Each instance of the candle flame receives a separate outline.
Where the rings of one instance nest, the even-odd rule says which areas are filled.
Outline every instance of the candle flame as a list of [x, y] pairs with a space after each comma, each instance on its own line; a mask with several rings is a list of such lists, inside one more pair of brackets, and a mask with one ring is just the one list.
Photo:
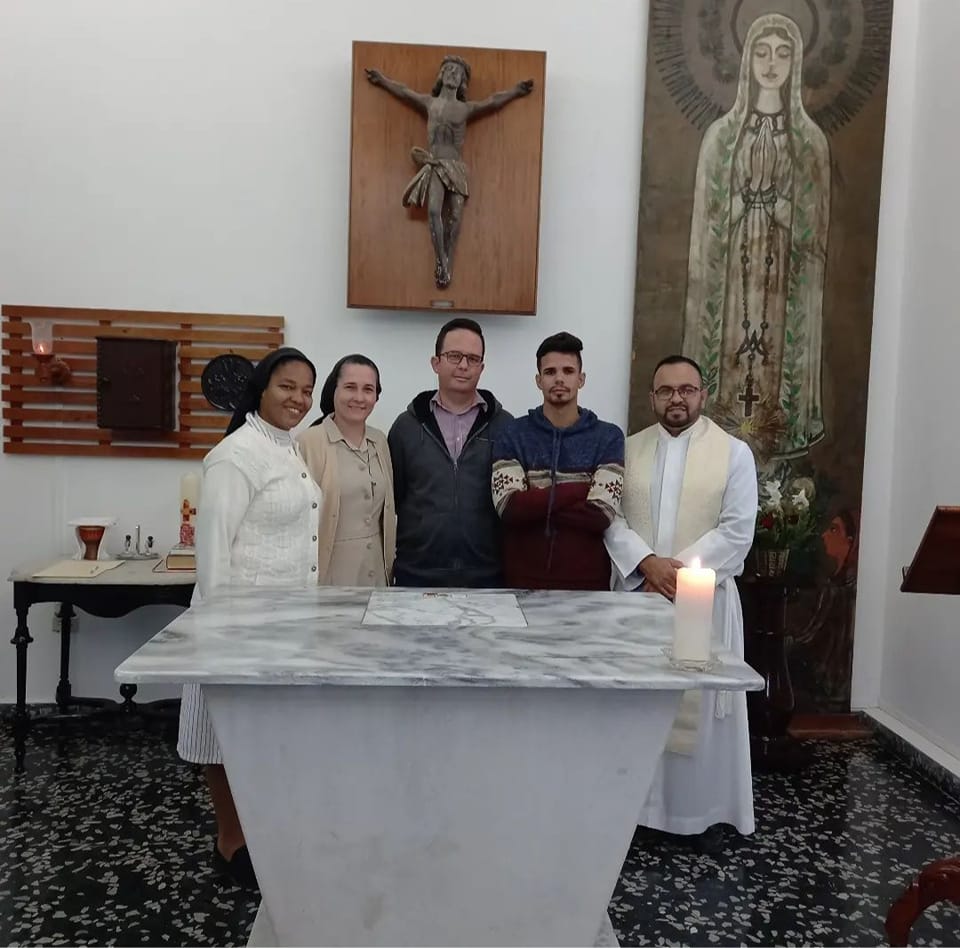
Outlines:
[[690, 566], [693, 569], [701, 569], [701, 561], [699, 557], [696, 557], [692, 559]]

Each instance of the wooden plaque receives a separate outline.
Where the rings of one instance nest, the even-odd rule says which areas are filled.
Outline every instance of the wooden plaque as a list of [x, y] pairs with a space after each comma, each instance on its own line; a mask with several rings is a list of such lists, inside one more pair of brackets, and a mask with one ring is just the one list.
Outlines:
[[918, 593], [960, 595], [960, 507], [938, 506], [933, 514], [911, 564], [904, 574], [901, 591]]
[[[10, 454], [201, 459], [222, 437], [228, 418], [210, 404], [202, 393], [201, 374], [211, 359], [229, 352], [256, 361], [283, 344], [283, 317], [242, 315], [2, 305], [2, 346], [3, 371], [0, 375], [3, 422], [3, 453]], [[176, 351], [175, 430], [167, 430], [167, 421], [150, 430], [129, 417], [119, 427], [100, 427], [123, 419], [98, 417], [102, 392], [99, 383], [98, 347], [107, 339], [121, 341], [163, 340]], [[43, 319], [52, 321], [54, 353], [66, 361], [73, 374], [64, 385], [47, 384], [38, 376], [29, 320]], [[129, 396], [144, 387], [138, 380]]]
[[[536, 304], [545, 66], [545, 52], [365, 42], [353, 43], [350, 215], [347, 306], [361, 308], [535, 314]], [[435, 286], [433, 252], [425, 209], [402, 207], [401, 196], [418, 169], [411, 157], [413, 147], [427, 148], [426, 118], [416, 110], [368, 81], [364, 70], [371, 67], [419, 92], [430, 93], [445, 55], [461, 55], [472, 68], [467, 100], [479, 100], [533, 78], [533, 93], [468, 124], [462, 157], [469, 170], [469, 192], [453, 261], [451, 284], [442, 290]]]

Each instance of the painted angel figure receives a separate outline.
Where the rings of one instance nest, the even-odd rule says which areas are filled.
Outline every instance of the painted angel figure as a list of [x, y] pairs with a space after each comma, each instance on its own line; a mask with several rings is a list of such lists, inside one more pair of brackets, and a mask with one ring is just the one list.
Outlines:
[[435, 281], [438, 288], [447, 288], [451, 280], [453, 253], [459, 233], [464, 205], [469, 195], [468, 169], [461, 156], [467, 124], [474, 119], [500, 109], [516, 98], [528, 95], [533, 89], [533, 79], [520, 82], [511, 89], [495, 93], [480, 101], [467, 101], [466, 97], [470, 74], [469, 64], [459, 56], [447, 55], [443, 60], [435, 83], [430, 93], [419, 93], [373, 69], [365, 69], [368, 80], [415, 108], [427, 117], [428, 149], [414, 147], [410, 155], [419, 168], [402, 195], [402, 205], [426, 207], [431, 238], [435, 254]]
[[712, 415], [724, 428], [752, 444], [760, 462], [779, 462], [803, 455], [824, 436], [821, 383], [822, 307], [830, 202], [830, 161], [826, 136], [806, 112], [802, 100], [803, 38], [792, 18], [773, 13], [754, 20], [744, 43], [736, 99], [732, 109], [713, 123], [705, 133], [699, 153], [690, 241], [683, 352], [703, 366], [704, 380], [714, 404]]

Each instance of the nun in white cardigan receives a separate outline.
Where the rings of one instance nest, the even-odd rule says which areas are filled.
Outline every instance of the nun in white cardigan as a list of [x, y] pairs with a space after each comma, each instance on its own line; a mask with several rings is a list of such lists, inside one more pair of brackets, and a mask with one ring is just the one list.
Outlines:
[[[317, 543], [322, 493], [308, 472], [291, 432], [310, 410], [316, 374], [313, 364], [297, 349], [283, 348], [271, 352], [257, 365], [222, 441], [205, 456], [195, 542], [197, 557], [197, 598], [228, 594], [231, 586], [306, 587], [317, 583]], [[204, 765], [217, 822], [217, 835], [213, 848], [214, 869], [252, 887], [256, 882], [217, 742], [199, 686], [184, 687], [177, 750], [185, 760]]]

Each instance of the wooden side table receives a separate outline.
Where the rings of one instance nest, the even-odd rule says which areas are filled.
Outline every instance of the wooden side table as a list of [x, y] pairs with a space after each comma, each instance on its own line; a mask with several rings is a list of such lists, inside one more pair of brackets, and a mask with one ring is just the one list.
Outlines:
[[[12, 720], [14, 737], [15, 773], [23, 772], [27, 737], [31, 727], [38, 724], [59, 723], [92, 714], [136, 713], [142, 708], [133, 701], [137, 689], [135, 685], [120, 685], [121, 700], [73, 696], [69, 676], [70, 647], [74, 610], [78, 608], [94, 616], [108, 618], [119, 617], [145, 605], [168, 604], [189, 607], [195, 583], [195, 572], [157, 570], [158, 560], [130, 560], [95, 577], [66, 579], [34, 576], [50, 562], [14, 569], [9, 578], [14, 586], [14, 605], [17, 617], [16, 633], [10, 643], [15, 646], [17, 667], [16, 700]], [[54, 711], [41, 715], [31, 715], [26, 696], [27, 670], [27, 649], [32, 640], [28, 625], [28, 614], [32, 605], [42, 602], [57, 602], [61, 604], [60, 664]]]

